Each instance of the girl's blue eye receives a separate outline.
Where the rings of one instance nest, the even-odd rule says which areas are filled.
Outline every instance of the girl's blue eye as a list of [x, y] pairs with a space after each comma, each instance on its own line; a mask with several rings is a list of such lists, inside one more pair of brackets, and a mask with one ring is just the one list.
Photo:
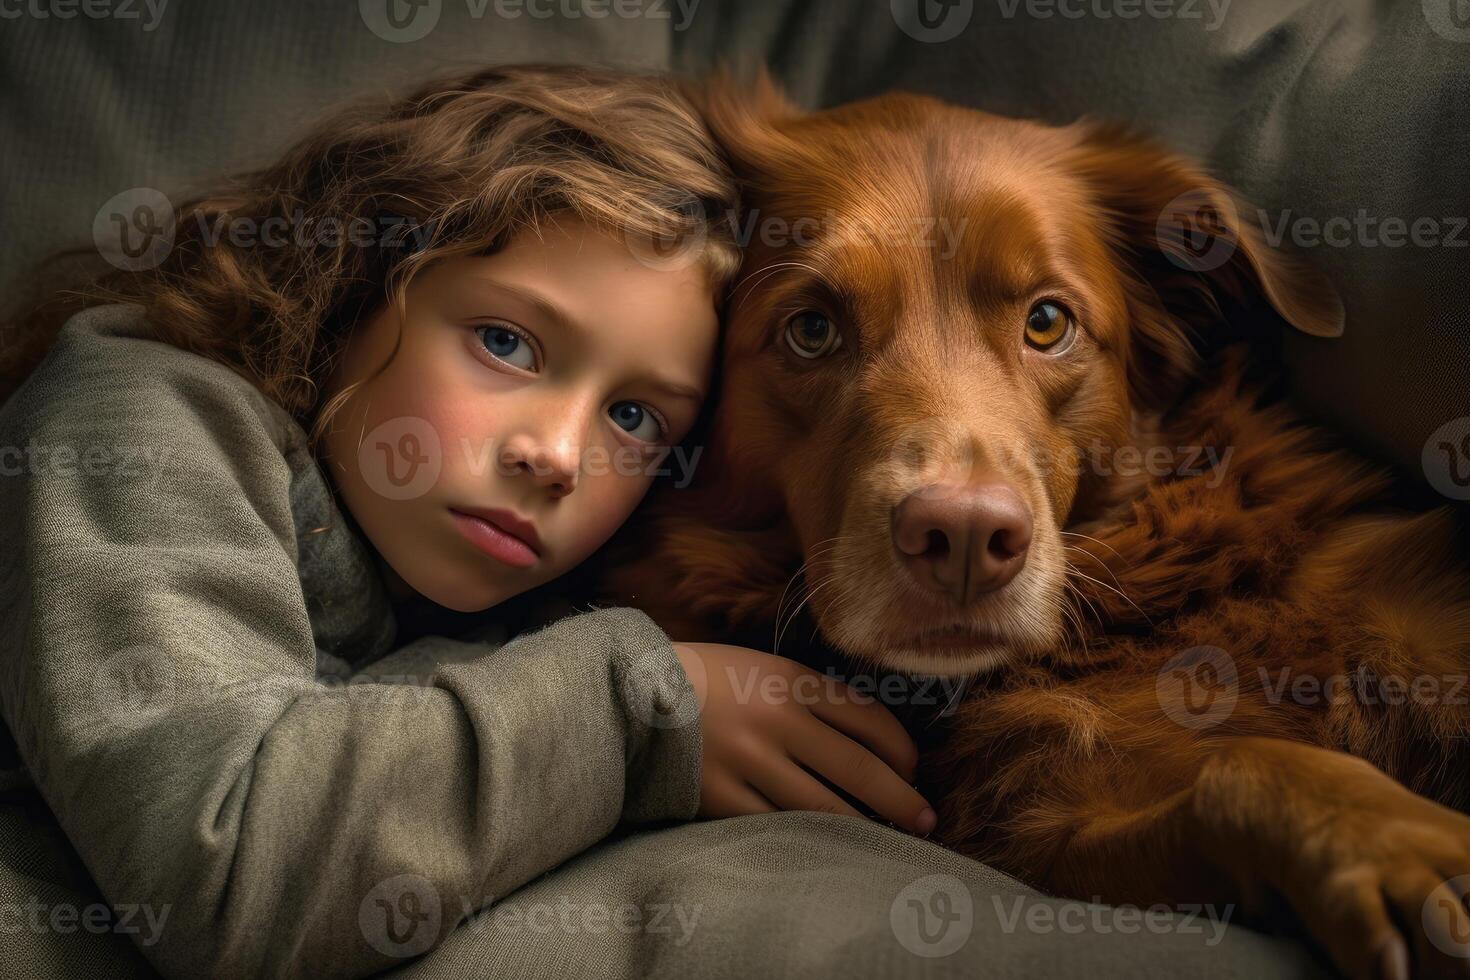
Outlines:
[[530, 345], [520, 334], [506, 327], [490, 325], [478, 327], [477, 332], [485, 349], [494, 356], [514, 366], [527, 370], [533, 370], [535, 366], [535, 357]]
[[646, 442], [655, 442], [662, 433], [662, 428], [654, 414], [637, 403], [626, 401], [611, 406], [610, 414], [617, 424], [636, 437]]

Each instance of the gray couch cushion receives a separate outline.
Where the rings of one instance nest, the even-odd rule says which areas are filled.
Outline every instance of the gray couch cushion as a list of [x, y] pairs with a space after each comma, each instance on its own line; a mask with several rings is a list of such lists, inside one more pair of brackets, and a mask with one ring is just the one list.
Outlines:
[[[164, 1], [162, 17], [152, 18], [145, 0], [113, 4], [138, 14], [138, 18], [88, 18], [75, 9], [71, 18], [19, 16], [0, 20], [0, 208], [6, 234], [0, 240], [0, 284], [12, 288], [42, 250], [92, 243], [94, 219], [113, 197], [141, 187], [157, 190], [176, 203], [227, 171], [262, 165], [272, 159], [330, 107], [356, 97], [395, 94], [435, 72], [522, 60], [603, 62], [648, 69], [667, 65], [670, 27], [658, 18], [541, 17], [501, 0], [433, 0], [420, 8], [395, 0], [350, 0], [335, 3]], [[386, 17], [390, 5], [417, 12], [395, 29]]]

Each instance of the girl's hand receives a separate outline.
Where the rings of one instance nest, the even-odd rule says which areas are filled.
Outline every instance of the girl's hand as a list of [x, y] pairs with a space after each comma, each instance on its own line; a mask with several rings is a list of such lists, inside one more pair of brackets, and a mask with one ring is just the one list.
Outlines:
[[676, 643], [672, 644], [699, 699], [703, 742], [703, 761], [699, 817], [715, 818], [781, 810], [803, 809], [864, 816], [812, 775], [813, 771], [894, 823], [921, 835], [931, 832], [937, 819], [933, 810], [913, 786], [918, 748], [887, 707], [831, 676], [822, 675], [791, 660], [744, 647], [717, 643]]

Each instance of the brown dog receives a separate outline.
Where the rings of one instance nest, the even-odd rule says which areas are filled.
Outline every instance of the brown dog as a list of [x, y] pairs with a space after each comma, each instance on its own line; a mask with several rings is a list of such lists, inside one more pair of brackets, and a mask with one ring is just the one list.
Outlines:
[[762, 80], [749, 92], [718, 84], [702, 95], [707, 118], [747, 185], [748, 266], [732, 298], [717, 399], [692, 487], [662, 490], [633, 536], [643, 554], [617, 566], [603, 595], [644, 608], [678, 640], [770, 639], [800, 609], [827, 645], [857, 663], [918, 675], [976, 675], [939, 745], [922, 759], [922, 784], [940, 808], [937, 836], [950, 846], [1058, 894], [1118, 902], [1233, 902], [1257, 924], [1293, 914], [1352, 977], [1464, 975], [1470, 949], [1470, 916], [1462, 902], [1470, 854], [1470, 754], [1470, 578], [1451, 544], [1458, 529], [1448, 507], [1416, 515], [1391, 508], [1390, 479], [1272, 404], [1240, 341], [1254, 305], [1314, 336], [1340, 334], [1343, 311], [1329, 284], [1305, 266], [1267, 247], [1226, 190], [1178, 156], [1106, 125], [1045, 126], [900, 93], [805, 115]]

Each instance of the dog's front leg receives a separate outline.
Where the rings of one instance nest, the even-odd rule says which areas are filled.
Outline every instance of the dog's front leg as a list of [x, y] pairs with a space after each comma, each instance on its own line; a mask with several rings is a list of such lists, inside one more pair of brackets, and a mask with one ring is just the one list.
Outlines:
[[[1150, 761], [1145, 750], [1123, 764], [1053, 768], [1044, 793], [991, 802], [996, 825], [960, 849], [1012, 871], [1057, 894], [1139, 904], [1235, 903], [1247, 921], [1262, 922], [1286, 906], [1350, 977], [1466, 977], [1470, 953], [1470, 917], [1462, 897], [1470, 887], [1470, 818], [1411, 792], [1366, 761], [1343, 753], [1279, 738], [1240, 737], [1193, 745], [1193, 777], [1168, 781], [1168, 773], [1183, 774], [1179, 752]], [[965, 818], [942, 805], [939, 826]], [[1152, 799], [1140, 787], [1156, 786]]]

